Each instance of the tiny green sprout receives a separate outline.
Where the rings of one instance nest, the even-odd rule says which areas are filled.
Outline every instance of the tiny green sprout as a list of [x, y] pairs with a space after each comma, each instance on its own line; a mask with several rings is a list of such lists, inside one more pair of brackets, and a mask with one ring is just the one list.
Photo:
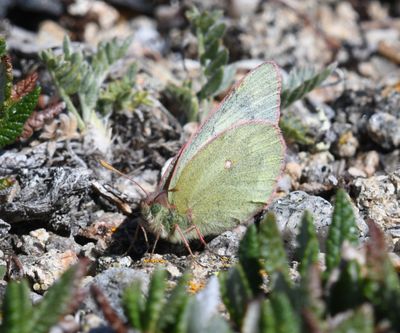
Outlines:
[[0, 191], [8, 188], [12, 186], [15, 182], [15, 180], [14, 179], [10, 177], [5, 177], [7, 178], [0, 178]]

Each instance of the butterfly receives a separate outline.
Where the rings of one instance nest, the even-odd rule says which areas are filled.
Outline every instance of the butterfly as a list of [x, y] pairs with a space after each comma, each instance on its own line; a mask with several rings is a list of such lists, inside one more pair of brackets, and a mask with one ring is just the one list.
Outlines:
[[[279, 121], [280, 107], [281, 80], [278, 66], [272, 62], [265, 62], [247, 74], [231, 91], [203, 123], [187, 144], [183, 146], [166, 169], [155, 192], [149, 194], [135, 182], [147, 195], [141, 204], [141, 213], [145, 222], [139, 225], [143, 231], [148, 231], [156, 236], [156, 243], [159, 237], [175, 243], [183, 242], [191, 254], [188, 240], [199, 239], [205, 244], [203, 236], [219, 234], [247, 221], [266, 206], [275, 191], [277, 181], [283, 169], [286, 147], [278, 125]], [[116, 172], [122, 176], [131, 179], [104, 161], [99, 161], [103, 166]]]
[[272, 62], [265, 62], [247, 74], [230, 92], [215, 110], [214, 109], [185, 146], [181, 148], [163, 175], [155, 192], [147, 195], [141, 204], [141, 211], [145, 221], [143, 227], [157, 237], [176, 243], [182, 242], [186, 244], [189, 239], [201, 239], [207, 235], [216, 235], [233, 228], [239, 224], [246, 221], [266, 206], [275, 190], [277, 181], [283, 169], [286, 148], [279, 126], [281, 78], [278, 66]]

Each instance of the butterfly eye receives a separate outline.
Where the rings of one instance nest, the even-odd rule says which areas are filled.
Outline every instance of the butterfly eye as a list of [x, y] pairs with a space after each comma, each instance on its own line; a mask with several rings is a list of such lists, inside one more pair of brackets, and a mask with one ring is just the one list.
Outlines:
[[150, 210], [151, 214], [154, 216], [156, 215], [161, 211], [162, 205], [155, 203], [151, 205]]

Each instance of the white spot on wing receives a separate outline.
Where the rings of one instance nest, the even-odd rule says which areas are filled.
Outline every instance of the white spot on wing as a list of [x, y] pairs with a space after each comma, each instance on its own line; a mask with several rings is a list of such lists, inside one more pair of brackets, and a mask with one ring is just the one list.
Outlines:
[[224, 164], [224, 168], [227, 169], [231, 169], [233, 166], [233, 161], [229, 160], [226, 160]]

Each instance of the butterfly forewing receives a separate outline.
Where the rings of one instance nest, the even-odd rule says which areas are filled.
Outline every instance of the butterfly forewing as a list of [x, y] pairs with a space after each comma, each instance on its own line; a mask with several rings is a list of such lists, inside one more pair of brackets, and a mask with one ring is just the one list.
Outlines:
[[169, 193], [169, 200], [182, 215], [186, 214], [199, 229], [202, 234], [216, 234], [231, 228], [247, 219], [264, 206], [275, 189], [277, 178], [281, 172], [283, 164], [285, 147], [279, 130], [275, 124], [262, 121], [248, 121], [226, 130], [204, 146], [187, 163], [175, 185], [175, 191]]
[[227, 129], [241, 122], [254, 120], [263, 121], [267, 121], [273, 124], [277, 124], [279, 117], [280, 95], [280, 80], [279, 69], [275, 63], [267, 62], [259, 66], [244, 77], [213, 113], [209, 117], [203, 124], [187, 147], [183, 149], [181, 154], [174, 169], [170, 184], [170, 188], [175, 187], [182, 171], [197, 152], [208, 142]]

